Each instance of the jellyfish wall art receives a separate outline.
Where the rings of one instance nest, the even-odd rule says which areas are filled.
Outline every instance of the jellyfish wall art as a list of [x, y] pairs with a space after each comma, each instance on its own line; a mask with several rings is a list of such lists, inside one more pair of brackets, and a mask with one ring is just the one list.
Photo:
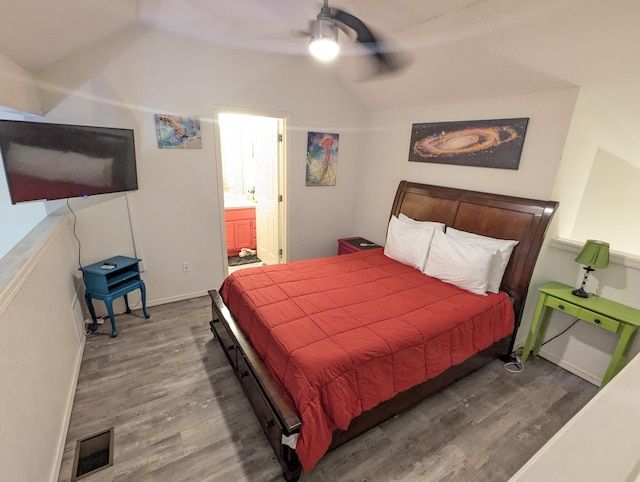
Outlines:
[[338, 156], [339, 134], [308, 132], [307, 160], [306, 161], [306, 186], [336, 186], [336, 180]]

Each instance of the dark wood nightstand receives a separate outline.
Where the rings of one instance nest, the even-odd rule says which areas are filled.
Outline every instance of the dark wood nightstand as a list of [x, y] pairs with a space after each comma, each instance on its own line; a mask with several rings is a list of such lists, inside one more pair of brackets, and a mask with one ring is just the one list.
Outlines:
[[338, 240], [338, 255], [348, 254], [370, 249], [380, 248], [380, 246], [364, 238], [360, 237], [353, 237], [349, 238], [343, 238]]

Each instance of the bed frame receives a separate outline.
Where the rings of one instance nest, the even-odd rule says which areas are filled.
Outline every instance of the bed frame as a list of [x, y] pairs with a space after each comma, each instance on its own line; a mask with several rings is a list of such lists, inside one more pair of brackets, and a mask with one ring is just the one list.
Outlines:
[[[339, 446], [386, 420], [497, 358], [510, 359], [534, 266], [550, 221], [558, 205], [556, 201], [543, 201], [400, 181], [390, 215], [402, 213], [414, 219], [442, 222], [457, 229], [497, 238], [518, 240], [504, 275], [501, 287], [512, 298], [515, 314], [515, 327], [513, 333], [459, 365], [450, 368], [440, 375], [406, 391], [355, 418], [346, 431], [335, 430], [330, 450]], [[210, 323], [212, 332], [219, 342], [243, 388], [282, 467], [284, 480], [295, 481], [301, 476], [301, 467], [294, 449], [282, 443], [283, 439], [299, 432], [302, 422], [279, 390], [266, 367], [242, 332], [217, 291], [211, 290], [213, 319]]]

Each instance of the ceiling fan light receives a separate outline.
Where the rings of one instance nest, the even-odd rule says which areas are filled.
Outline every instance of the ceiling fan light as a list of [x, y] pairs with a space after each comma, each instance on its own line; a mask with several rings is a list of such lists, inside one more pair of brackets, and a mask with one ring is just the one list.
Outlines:
[[323, 61], [328, 61], [332, 60], [336, 58], [339, 52], [340, 48], [336, 40], [331, 38], [316, 38], [311, 40], [309, 47], [310, 53], [316, 58]]
[[335, 59], [339, 52], [340, 48], [338, 42], [338, 27], [332, 19], [319, 18], [311, 23], [311, 39], [309, 49], [312, 55], [319, 60], [327, 61]]

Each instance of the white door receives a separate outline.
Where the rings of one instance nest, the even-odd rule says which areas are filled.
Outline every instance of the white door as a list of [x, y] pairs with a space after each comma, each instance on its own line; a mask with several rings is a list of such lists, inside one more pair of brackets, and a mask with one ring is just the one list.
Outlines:
[[285, 183], [284, 175], [285, 151], [283, 139], [286, 118], [229, 110], [225, 108], [217, 112], [216, 130], [218, 141], [217, 149], [221, 163], [223, 178], [219, 185], [223, 189], [224, 199], [246, 194], [250, 188], [254, 188], [256, 219], [255, 223], [257, 252], [258, 258], [266, 264], [276, 264], [284, 260], [284, 207], [281, 194]]
[[256, 130], [256, 174], [255, 179], [256, 217], [257, 250], [258, 258], [267, 265], [280, 263], [279, 195], [278, 183], [279, 175], [278, 167], [279, 153], [279, 119], [264, 117], [260, 123], [260, 128]]

